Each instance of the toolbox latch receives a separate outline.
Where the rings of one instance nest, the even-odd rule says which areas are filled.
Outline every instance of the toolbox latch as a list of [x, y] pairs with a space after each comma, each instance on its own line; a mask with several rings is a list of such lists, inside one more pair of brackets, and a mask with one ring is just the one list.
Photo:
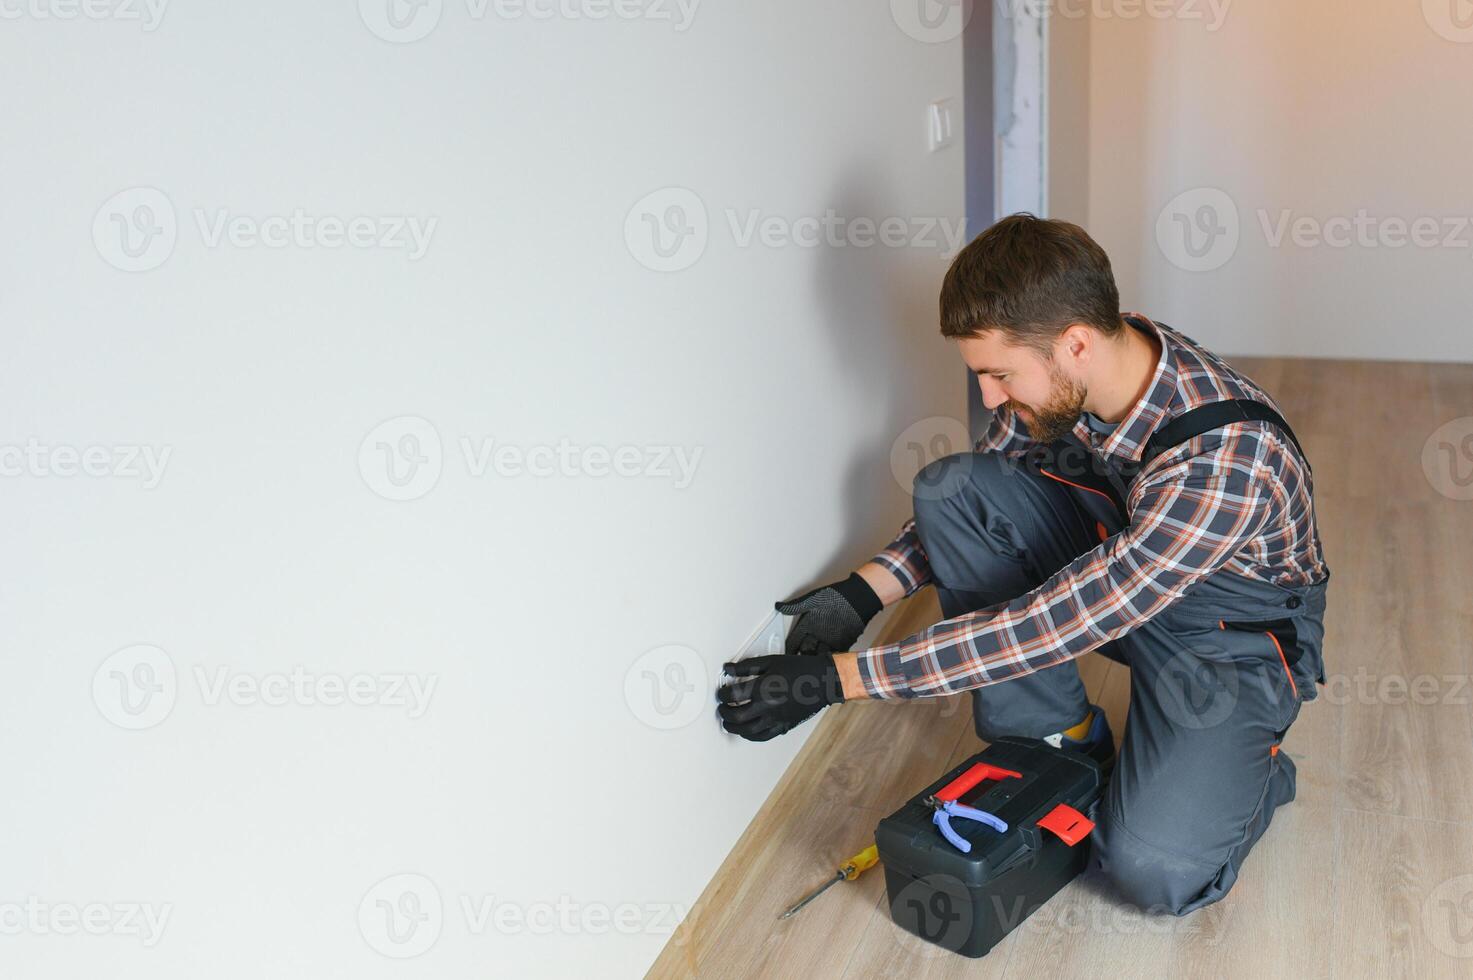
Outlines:
[[1038, 825], [1050, 831], [1072, 847], [1087, 836], [1094, 828], [1094, 822], [1069, 805], [1061, 803], [1038, 821]]

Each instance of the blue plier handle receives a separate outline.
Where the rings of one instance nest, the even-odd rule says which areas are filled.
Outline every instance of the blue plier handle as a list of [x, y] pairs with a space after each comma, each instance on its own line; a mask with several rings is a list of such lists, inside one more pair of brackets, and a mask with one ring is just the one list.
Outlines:
[[934, 808], [933, 821], [947, 841], [964, 853], [969, 853], [973, 845], [957, 833], [952, 827], [950, 821], [952, 817], [967, 819], [987, 825], [1000, 833], [1006, 833], [1009, 825], [994, 814], [951, 801], [939, 801], [932, 797], [926, 801]]

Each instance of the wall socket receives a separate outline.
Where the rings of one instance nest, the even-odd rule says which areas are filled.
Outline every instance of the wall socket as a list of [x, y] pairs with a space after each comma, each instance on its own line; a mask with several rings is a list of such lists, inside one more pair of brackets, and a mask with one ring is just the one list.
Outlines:
[[[731, 660], [744, 660], [752, 657], [783, 653], [785, 640], [790, 617], [785, 617], [774, 611], [757, 629]], [[712, 716], [718, 730], [724, 737], [728, 737], [734, 741], [741, 741], [738, 736], [730, 735], [725, 730], [718, 715], [713, 712]], [[750, 751], [749, 747], [741, 751]]]
[[783, 653], [789, 618], [774, 611], [753, 634], [740, 650], [737, 659], [745, 659], [750, 657]]

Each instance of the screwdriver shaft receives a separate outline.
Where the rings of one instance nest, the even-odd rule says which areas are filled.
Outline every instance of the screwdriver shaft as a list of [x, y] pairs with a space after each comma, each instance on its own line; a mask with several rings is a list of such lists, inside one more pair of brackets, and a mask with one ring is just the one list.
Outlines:
[[830, 887], [839, 882], [845, 880], [845, 873], [841, 870], [832, 878], [811, 893], [794, 906], [781, 915], [779, 919], [785, 919], [792, 916], [818, 897]]

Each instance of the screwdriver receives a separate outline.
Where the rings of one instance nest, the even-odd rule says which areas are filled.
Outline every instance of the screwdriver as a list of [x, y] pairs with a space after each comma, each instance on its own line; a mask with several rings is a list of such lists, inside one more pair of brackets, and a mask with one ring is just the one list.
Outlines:
[[826, 882], [780, 916], [780, 920], [793, 916], [834, 884], [846, 880], [854, 880], [862, 873], [875, 865], [878, 861], [877, 846], [873, 844], [852, 857]]

